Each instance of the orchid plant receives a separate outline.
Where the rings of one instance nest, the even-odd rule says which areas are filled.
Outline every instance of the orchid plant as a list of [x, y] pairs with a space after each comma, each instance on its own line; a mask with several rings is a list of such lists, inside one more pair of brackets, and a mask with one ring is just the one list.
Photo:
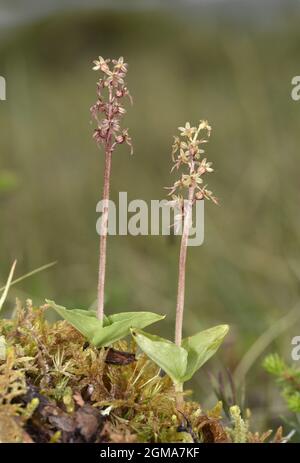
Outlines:
[[102, 217], [100, 238], [99, 255], [97, 312], [77, 309], [70, 309], [57, 305], [54, 301], [46, 300], [47, 306], [55, 310], [58, 314], [69, 322], [93, 344], [98, 347], [107, 346], [129, 334], [131, 328], [143, 328], [164, 318], [164, 316], [149, 312], [127, 312], [105, 316], [104, 311], [105, 278], [109, 207], [111, 169], [113, 153], [119, 145], [126, 143], [130, 148], [132, 154], [132, 143], [127, 129], [121, 129], [120, 122], [126, 111], [123, 105], [123, 100], [127, 97], [132, 101], [124, 80], [127, 73], [127, 66], [122, 56], [117, 60], [111, 60], [100, 57], [94, 61], [93, 70], [101, 73], [97, 85], [97, 100], [90, 110], [97, 125], [92, 136], [98, 145], [103, 145], [105, 160], [103, 193], [102, 197], [104, 206]]
[[[171, 200], [170, 205], [179, 210], [179, 214], [183, 221], [183, 228], [180, 247], [177, 301], [175, 331], [175, 343], [163, 338], [149, 334], [137, 329], [132, 329], [132, 334], [140, 348], [170, 376], [180, 397], [178, 404], [181, 405], [183, 383], [191, 379], [194, 374], [218, 349], [229, 329], [228, 325], [220, 325], [200, 332], [192, 336], [182, 339], [182, 334], [185, 292], [185, 277], [188, 242], [192, 220], [192, 211], [196, 201], [210, 200], [217, 204], [217, 199], [207, 187], [204, 181], [205, 176], [213, 171], [212, 164], [204, 156], [204, 146], [208, 141], [211, 132], [211, 128], [207, 121], [200, 121], [198, 128], [186, 123], [185, 127], [179, 127], [180, 135], [175, 137], [173, 146], [172, 159], [174, 164], [172, 170], [184, 167], [186, 169], [170, 189]], [[187, 191], [187, 198], [177, 193], [182, 190]]]

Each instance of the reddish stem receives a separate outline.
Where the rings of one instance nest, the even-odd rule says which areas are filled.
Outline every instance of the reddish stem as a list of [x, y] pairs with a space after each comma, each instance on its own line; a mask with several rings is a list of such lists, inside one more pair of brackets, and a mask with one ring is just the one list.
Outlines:
[[189, 193], [188, 200], [184, 213], [184, 220], [183, 231], [181, 241], [179, 261], [178, 291], [177, 294], [176, 320], [175, 331], [175, 344], [181, 347], [182, 337], [183, 316], [184, 310], [185, 288], [185, 273], [187, 254], [187, 250], [189, 234], [192, 216], [192, 212], [193, 202], [194, 198], [195, 186], [191, 185], [189, 189]]
[[[98, 283], [98, 292], [97, 315], [98, 319], [103, 323], [104, 313], [104, 299], [106, 264], [107, 235], [108, 233], [108, 221], [109, 207], [110, 187], [111, 165], [112, 157], [111, 132], [109, 128], [107, 135], [105, 146], [105, 159], [104, 180], [103, 193], [102, 198], [104, 207], [103, 211], [101, 228], [99, 252], [99, 260]], [[108, 119], [110, 122], [113, 116], [112, 111], [113, 94], [111, 85], [109, 88], [109, 104]]]

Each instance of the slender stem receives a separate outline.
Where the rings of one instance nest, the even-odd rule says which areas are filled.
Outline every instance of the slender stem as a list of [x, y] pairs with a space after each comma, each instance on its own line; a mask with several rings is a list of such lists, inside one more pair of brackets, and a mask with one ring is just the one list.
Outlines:
[[102, 222], [100, 238], [99, 255], [99, 261], [98, 284], [98, 298], [97, 315], [99, 320], [103, 322], [104, 314], [104, 293], [105, 283], [106, 261], [107, 236], [108, 214], [108, 206], [110, 187], [111, 160], [112, 155], [111, 151], [107, 151], [105, 154], [105, 159], [104, 182], [103, 193], [102, 200], [103, 198], [104, 208], [102, 218]]
[[[110, 194], [110, 187], [111, 165], [112, 157], [111, 134], [109, 129], [107, 136], [105, 147], [105, 159], [104, 180], [103, 193], [102, 198], [104, 207], [103, 211], [101, 228], [99, 252], [99, 260], [98, 283], [98, 292], [97, 315], [98, 319], [102, 322], [104, 317], [104, 294], [105, 284], [106, 262], [107, 237], [108, 231], [109, 200]], [[111, 109], [113, 97], [112, 88], [110, 85], [109, 90], [109, 106], [108, 119], [110, 122], [113, 116]]]
[[[187, 205], [184, 210], [184, 223], [180, 249], [179, 264], [178, 286], [177, 299], [176, 315], [175, 334], [175, 343], [177, 346], [181, 346], [182, 338], [183, 314], [184, 312], [185, 288], [185, 274], [187, 254], [187, 249], [189, 233], [192, 219], [192, 211], [195, 191], [196, 185], [192, 184], [189, 188], [188, 200]], [[198, 135], [200, 131], [200, 124], [194, 135], [193, 140], [193, 144], [197, 139]], [[194, 162], [195, 161], [191, 160], [190, 165], [190, 175], [194, 170]]]
[[182, 337], [183, 315], [184, 310], [185, 288], [185, 273], [187, 254], [187, 249], [191, 220], [195, 186], [190, 186], [189, 191], [188, 201], [185, 209], [183, 231], [181, 239], [179, 262], [178, 290], [177, 295], [176, 319], [175, 332], [175, 344], [181, 347]]
[[183, 384], [181, 383], [176, 383], [174, 386], [176, 394], [176, 409], [180, 411], [183, 407], [184, 403], [184, 399], [182, 394], [183, 392]]
[[[192, 218], [192, 212], [195, 189], [194, 184], [189, 187], [188, 201], [184, 210], [184, 222], [180, 248], [179, 265], [178, 287], [177, 298], [176, 316], [175, 333], [175, 344], [180, 347], [182, 342], [183, 312], [184, 314], [185, 286], [185, 277], [186, 267], [187, 251], [189, 234]], [[184, 401], [182, 394], [183, 390], [183, 384], [175, 384], [175, 392], [179, 394], [176, 397], [176, 406], [178, 410], [183, 409]]]

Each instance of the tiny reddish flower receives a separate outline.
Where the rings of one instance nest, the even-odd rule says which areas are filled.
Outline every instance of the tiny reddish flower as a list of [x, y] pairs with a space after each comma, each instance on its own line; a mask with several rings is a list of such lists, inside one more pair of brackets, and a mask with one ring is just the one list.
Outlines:
[[93, 62], [93, 70], [101, 72], [101, 76], [97, 84], [97, 101], [90, 109], [91, 113], [97, 124], [97, 128], [94, 132], [93, 137], [98, 144], [102, 144], [106, 150], [114, 151], [117, 145], [124, 143], [128, 144], [132, 153], [132, 146], [131, 139], [128, 134], [128, 129], [121, 131], [120, 122], [126, 111], [122, 104], [121, 100], [125, 97], [129, 97], [131, 102], [131, 97], [125, 83], [125, 79], [127, 71], [127, 65], [122, 57], [116, 60], [105, 59], [99, 55], [99, 58]]

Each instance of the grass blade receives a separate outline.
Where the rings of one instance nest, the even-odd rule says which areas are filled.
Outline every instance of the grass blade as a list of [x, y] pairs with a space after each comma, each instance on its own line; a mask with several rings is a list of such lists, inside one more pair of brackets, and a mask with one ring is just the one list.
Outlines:
[[[14, 280], [10, 283], [10, 286], [12, 286], [24, 280], [25, 279], [30, 277], [53, 266], [57, 264], [57, 261], [54, 261], [35, 269], [24, 275]], [[0, 288], [0, 291], [2, 291], [6, 288], [6, 284], [4, 287]]]
[[17, 260], [15, 260], [11, 268], [6, 284], [2, 289], [1, 287], [1, 291], [4, 290], [1, 296], [0, 301], [0, 312], [2, 308], [7, 296], [9, 289], [11, 285], [13, 276], [17, 262]]

